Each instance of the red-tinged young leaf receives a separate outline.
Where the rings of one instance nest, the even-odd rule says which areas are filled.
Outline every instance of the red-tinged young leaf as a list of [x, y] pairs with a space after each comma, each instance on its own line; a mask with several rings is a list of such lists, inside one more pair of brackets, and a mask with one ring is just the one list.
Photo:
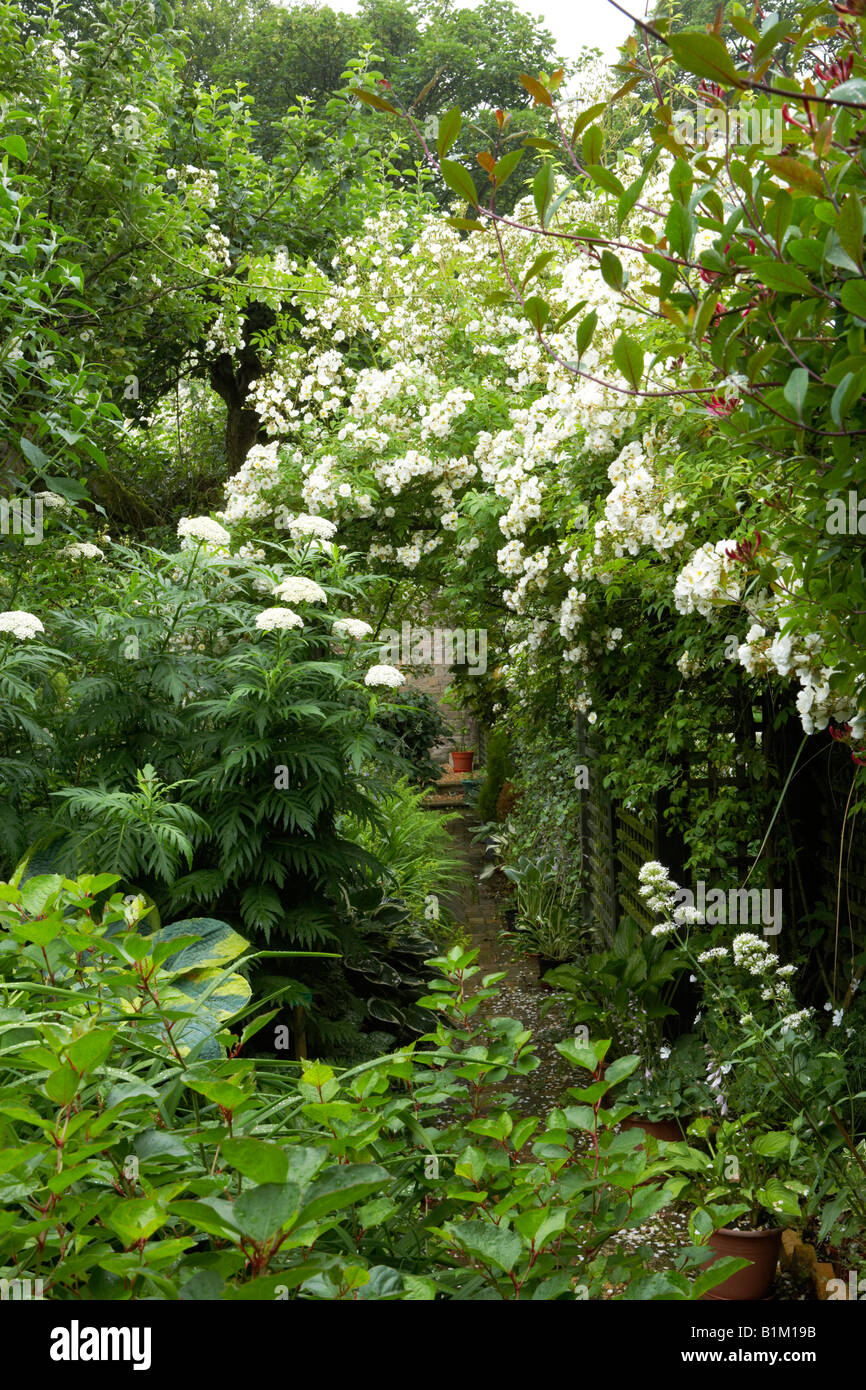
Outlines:
[[795, 189], [799, 189], [816, 196], [828, 196], [820, 175], [810, 166], [791, 156], [767, 157], [765, 162], [771, 170]]
[[539, 80], [529, 75], [521, 74], [519, 79], [521, 83], [533, 97], [536, 105], [541, 104], [553, 109], [553, 101], [550, 93]]
[[821, 123], [815, 137], [814, 144], [816, 155], [823, 158], [830, 147], [835, 124], [835, 113], [831, 113]]
[[376, 94], [361, 89], [355, 88], [351, 90], [352, 94], [365, 104], [370, 106], [378, 110], [393, 114], [400, 114], [396, 107]]

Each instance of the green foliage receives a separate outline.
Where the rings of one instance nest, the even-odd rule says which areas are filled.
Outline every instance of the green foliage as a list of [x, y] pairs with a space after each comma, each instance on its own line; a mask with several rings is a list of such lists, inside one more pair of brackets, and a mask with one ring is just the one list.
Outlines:
[[670, 1046], [662, 1046], [646, 1067], [635, 1072], [622, 1092], [622, 1099], [634, 1105], [638, 1117], [652, 1122], [670, 1119], [690, 1120], [699, 1113], [711, 1109], [711, 1093], [705, 1078], [707, 1054], [697, 1034], [685, 1034], [676, 1039]]
[[542, 68], [555, 67], [554, 42], [548, 31], [509, 0], [486, 0], [474, 10], [435, 7], [424, 14], [402, 0], [362, 0], [357, 14], [349, 15], [324, 6], [299, 3], [288, 8], [272, 3], [238, 5], [185, 0], [178, 8], [178, 19], [189, 35], [189, 62], [197, 79], [228, 86], [245, 83], [260, 113], [257, 143], [270, 154], [279, 148], [280, 122], [286, 110], [300, 98], [308, 99], [321, 111], [338, 87], [351, 60], [364, 50], [375, 52], [380, 69], [400, 103], [413, 106], [422, 126], [433, 113], [457, 102], [471, 111], [525, 105], [528, 98], [517, 77], [523, 63]]
[[368, 820], [344, 818], [338, 828], [350, 840], [368, 852], [377, 866], [366, 871], [368, 878], [404, 904], [415, 924], [425, 923], [427, 932], [447, 931], [451, 918], [446, 901], [468, 886], [468, 872], [465, 861], [455, 846], [449, 828], [456, 815], [427, 809], [423, 804], [424, 791], [413, 787], [403, 778], [376, 796], [374, 815]]
[[437, 704], [433, 698], [422, 691], [408, 691], [398, 696], [393, 702], [380, 702], [376, 722], [396, 740], [392, 750], [411, 765], [413, 783], [423, 786], [438, 779], [440, 770], [430, 757], [430, 750], [443, 741], [447, 727]]
[[707, 1118], [699, 1119], [689, 1126], [689, 1134], [705, 1140], [707, 1152], [690, 1183], [676, 1180], [698, 1202], [690, 1218], [690, 1229], [695, 1240], [705, 1239], [714, 1230], [726, 1225], [752, 1230], [799, 1220], [802, 1200], [809, 1188], [798, 1177], [802, 1170], [800, 1141], [787, 1130], [773, 1131], [754, 1112], [713, 1126]]
[[488, 740], [486, 754], [486, 776], [479, 793], [477, 807], [478, 818], [483, 822], [491, 822], [498, 819], [497, 810], [498, 799], [504, 782], [512, 775], [508, 729], [498, 728], [493, 730]]
[[516, 887], [516, 923], [504, 936], [521, 951], [535, 954], [554, 962], [565, 962], [577, 955], [582, 938], [589, 935], [589, 928], [582, 919], [579, 906], [581, 890], [565, 893], [559, 866], [546, 855], [533, 859], [521, 855], [516, 862], [503, 866], [503, 873]]
[[[573, 1089], [575, 1104], [542, 1120], [511, 1115], [500, 1082], [537, 1066], [529, 1034], [509, 1018], [472, 1020], [481, 1003], [496, 994], [489, 979], [469, 998], [473, 955], [456, 949], [434, 963], [444, 972], [427, 1003], [435, 1012], [425, 1051], [405, 1049], [338, 1075], [320, 1062], [305, 1063], [299, 1076], [274, 1063], [254, 1063], [237, 1054], [267, 1023], [267, 1014], [249, 1022], [239, 1039], [223, 1029], [216, 1039], [231, 1051], [209, 1060], [175, 1042], [186, 1026], [211, 1008], [175, 987], [188, 966], [236, 956], [222, 924], [180, 923], [174, 939], [142, 936], [126, 921], [118, 894], [97, 908], [95, 899], [113, 886], [113, 875], [72, 880], [44, 876], [0, 889], [0, 1132], [3, 1147], [0, 1265], [4, 1277], [39, 1277], [51, 1300], [207, 1299], [555, 1299], [601, 1296], [613, 1278], [633, 1297], [691, 1299], [714, 1281], [647, 1273], [642, 1247], [630, 1253], [609, 1248], [611, 1237], [635, 1229], [669, 1200], [663, 1183], [678, 1162], [613, 1138], [607, 1102], [625, 1069], [615, 1063], [604, 1079], [605, 1042], [584, 1048], [563, 1044], [567, 1059], [596, 1073], [592, 1090]], [[217, 948], [193, 946], [202, 929]]]

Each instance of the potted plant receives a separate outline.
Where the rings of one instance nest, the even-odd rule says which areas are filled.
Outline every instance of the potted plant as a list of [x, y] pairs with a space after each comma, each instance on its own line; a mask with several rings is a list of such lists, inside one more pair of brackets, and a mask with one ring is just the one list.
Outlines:
[[689, 1126], [689, 1133], [705, 1143], [704, 1153], [694, 1148], [700, 1167], [691, 1181], [677, 1179], [686, 1185], [676, 1193], [696, 1203], [689, 1221], [693, 1241], [708, 1245], [714, 1254], [709, 1264], [729, 1255], [744, 1261], [743, 1267], [703, 1297], [727, 1300], [755, 1301], [766, 1297], [772, 1286], [780, 1253], [783, 1218], [799, 1216], [801, 1199], [808, 1193], [808, 1186], [796, 1180], [796, 1160], [800, 1146], [799, 1138], [788, 1130], [770, 1130], [759, 1126], [757, 1113], [733, 1121], [725, 1120], [717, 1125], [708, 1117], [702, 1117]]
[[468, 736], [469, 726], [465, 716], [458, 727], [458, 740], [457, 745], [450, 754], [453, 773], [471, 773], [475, 756], [474, 749], [468, 746]]
[[580, 892], [572, 890], [564, 897], [554, 866], [546, 855], [535, 861], [522, 855], [515, 865], [506, 866], [502, 872], [516, 885], [516, 919], [504, 936], [524, 954], [538, 956], [540, 976], [575, 957], [587, 928], [574, 911]]
[[668, 1142], [685, 1140], [687, 1127], [697, 1113], [710, 1107], [712, 1097], [705, 1076], [705, 1051], [697, 1034], [686, 1034], [671, 1044], [660, 1044], [656, 1059], [644, 1059], [644, 1066], [633, 1073], [620, 1096], [620, 1100], [633, 1106], [636, 1112], [622, 1122], [623, 1129], [642, 1128], [656, 1138]]

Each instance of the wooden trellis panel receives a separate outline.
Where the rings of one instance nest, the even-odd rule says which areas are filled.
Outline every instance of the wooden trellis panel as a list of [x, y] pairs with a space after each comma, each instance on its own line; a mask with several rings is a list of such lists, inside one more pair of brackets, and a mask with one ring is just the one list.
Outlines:
[[658, 920], [648, 912], [639, 891], [638, 875], [641, 867], [647, 861], [659, 858], [658, 816], [640, 818], [633, 812], [619, 805], [615, 811], [616, 856], [618, 872], [617, 900], [622, 910], [649, 930]]

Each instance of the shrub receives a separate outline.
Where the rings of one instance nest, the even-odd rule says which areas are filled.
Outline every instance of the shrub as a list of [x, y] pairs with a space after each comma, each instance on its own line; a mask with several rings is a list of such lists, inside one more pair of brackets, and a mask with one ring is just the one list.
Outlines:
[[394, 751], [411, 766], [410, 778], [415, 784], [426, 785], [438, 779], [440, 768], [430, 759], [430, 750], [445, 738], [446, 725], [438, 706], [430, 696], [420, 691], [408, 691], [392, 703], [382, 702], [377, 713], [377, 724], [395, 739]]
[[[70, 880], [42, 875], [0, 890], [0, 1139], [3, 1149], [0, 1191], [6, 1215], [0, 1229], [0, 1277], [42, 1279], [46, 1296], [59, 1301], [159, 1299], [546, 1299], [602, 1296], [613, 1280], [634, 1298], [693, 1299], [729, 1272], [720, 1262], [691, 1285], [684, 1273], [649, 1274], [644, 1250], [617, 1250], [611, 1238], [638, 1227], [670, 1199], [659, 1179], [678, 1162], [638, 1147], [638, 1136], [614, 1138], [602, 1099], [638, 1062], [634, 1057], [603, 1066], [608, 1043], [559, 1045], [566, 1059], [595, 1073], [592, 1091], [572, 1090], [577, 1105], [541, 1119], [510, 1114], [501, 1080], [530, 1072], [539, 1064], [522, 1024], [502, 1017], [471, 1022], [479, 1003], [496, 995], [489, 983], [467, 998], [475, 953], [456, 948], [430, 963], [444, 974], [422, 1003], [432, 1011], [426, 1051], [401, 1050], [338, 1075], [317, 1061], [295, 1073], [282, 1059], [257, 1063], [238, 1054], [272, 1015], [259, 1015], [237, 1037], [219, 1024], [238, 1024], [250, 1008], [234, 994], [235, 963], [246, 945], [223, 924], [192, 922], [146, 935], [139, 907], [126, 913], [112, 874]], [[206, 1058], [200, 1027], [217, 1046]]]
[[486, 777], [478, 796], [477, 811], [479, 819], [483, 822], [488, 822], [498, 819], [498, 801], [504, 783], [510, 772], [510, 753], [508, 733], [505, 728], [500, 727], [493, 731], [488, 741], [486, 765]]

